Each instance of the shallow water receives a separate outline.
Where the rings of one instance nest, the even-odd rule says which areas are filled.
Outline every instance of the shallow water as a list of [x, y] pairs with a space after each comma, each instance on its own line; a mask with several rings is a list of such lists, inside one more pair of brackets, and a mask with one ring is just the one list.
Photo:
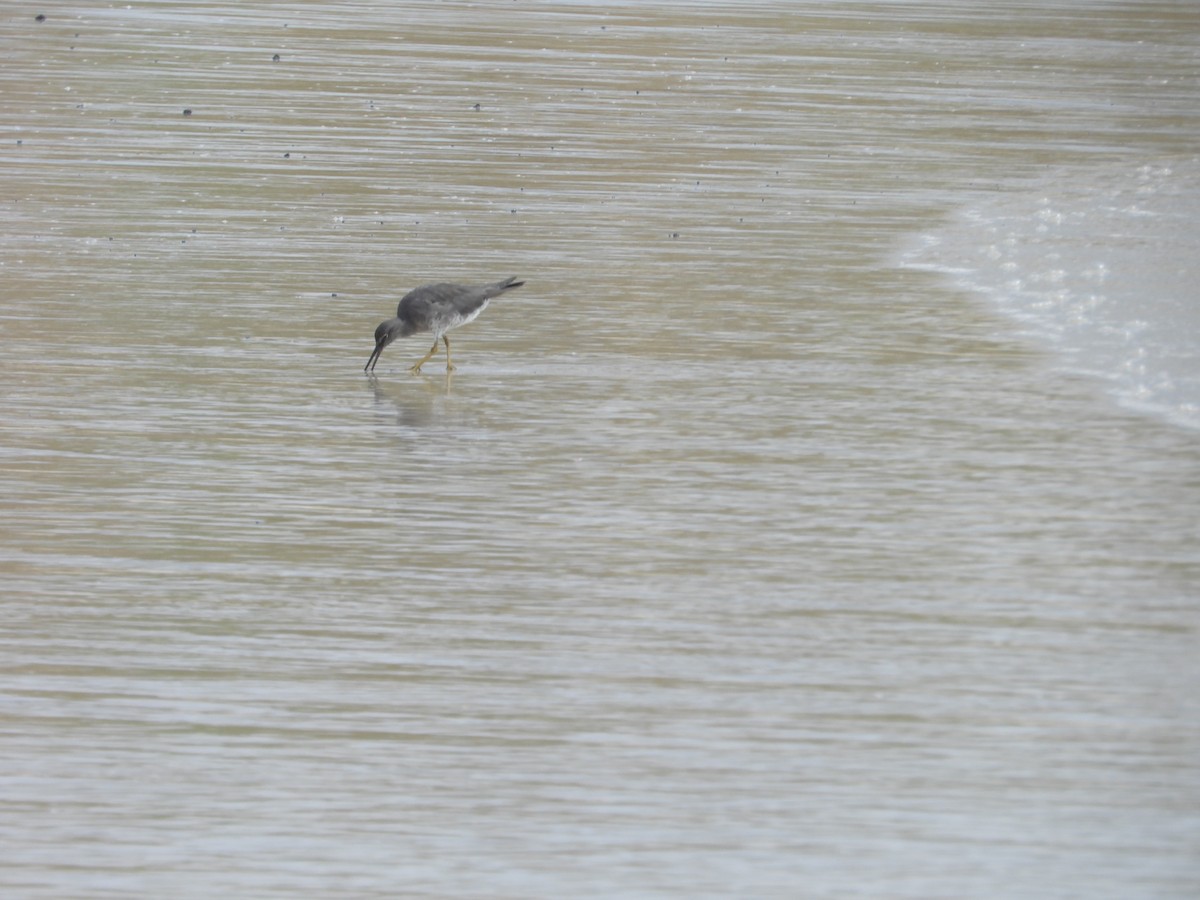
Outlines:
[[[442, 4], [310, 3], [275, 10], [153, 1], [132, 8], [72, 6], [0, 22], [1, 316], [5, 415], [0, 421], [4, 661], [0, 886], [20, 896], [583, 896], [1192, 897], [1200, 884], [1196, 618], [1200, 489], [1198, 433], [1161, 404], [1122, 405], [1083, 328], [1065, 350], [1043, 295], [1032, 319], [1003, 286], [1054, 271], [1038, 253], [1064, 253], [1039, 206], [1069, 211], [1112, 171], [1188, 171], [1200, 129], [1196, 97], [1200, 36], [1192, 4], [939, 4]], [[406, 370], [429, 347], [423, 336], [388, 348], [373, 379], [363, 375], [373, 330], [407, 289], [430, 280], [490, 281], [512, 274], [527, 280], [454, 337], [456, 372]], [[1104, 298], [1149, 322], [1130, 286], [1162, 267], [1120, 246], [1103, 216], [1075, 234], [1111, 271]], [[952, 223], [1002, 208], [976, 240]], [[989, 281], [980, 248], [1012, 249]], [[940, 258], [913, 269], [911, 249], [938, 243]]]
[[1200, 429], [1200, 295], [1193, 249], [1200, 244], [1200, 158], [1178, 157], [1141, 165], [1129, 162], [1056, 173], [1030, 189], [988, 197], [963, 209], [953, 223], [936, 232], [923, 234], [904, 260], [915, 268], [944, 272], [965, 288], [981, 294], [1025, 325], [1028, 338], [1051, 348], [1066, 370], [1089, 375], [1108, 385], [1117, 401], [1186, 428]]

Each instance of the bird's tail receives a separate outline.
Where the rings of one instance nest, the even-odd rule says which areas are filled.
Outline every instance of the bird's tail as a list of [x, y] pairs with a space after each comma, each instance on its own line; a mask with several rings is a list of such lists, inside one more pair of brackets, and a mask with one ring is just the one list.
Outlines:
[[493, 285], [492, 290], [493, 295], [497, 295], [511, 289], [522, 286], [525, 282], [516, 280], [516, 276], [510, 276], [510, 277]]

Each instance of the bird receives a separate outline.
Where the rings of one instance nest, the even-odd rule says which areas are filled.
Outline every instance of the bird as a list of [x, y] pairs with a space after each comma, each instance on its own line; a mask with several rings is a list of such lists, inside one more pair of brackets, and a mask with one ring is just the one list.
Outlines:
[[409, 369], [414, 374], [419, 374], [422, 366], [437, 352], [439, 339], [444, 342], [447, 359], [447, 373], [456, 370], [451, 360], [450, 346], [446, 332], [471, 322], [484, 310], [492, 298], [524, 284], [513, 276], [504, 280], [490, 284], [472, 286], [448, 283], [427, 284], [410, 291], [399, 302], [396, 316], [379, 324], [375, 332], [376, 347], [364, 368], [364, 372], [372, 372], [383, 350], [396, 339], [423, 332], [433, 332], [434, 338], [430, 351]]

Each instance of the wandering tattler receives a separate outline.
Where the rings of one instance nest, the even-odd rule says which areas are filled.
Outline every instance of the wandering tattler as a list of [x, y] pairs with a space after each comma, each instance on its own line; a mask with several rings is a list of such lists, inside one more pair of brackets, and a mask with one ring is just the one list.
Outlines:
[[447, 372], [456, 369], [451, 361], [449, 341], [445, 334], [450, 330], [473, 321], [483, 310], [492, 298], [510, 289], [519, 287], [525, 282], [510, 278], [488, 285], [470, 286], [446, 283], [430, 284], [412, 290], [399, 301], [396, 317], [380, 323], [375, 332], [376, 347], [363, 370], [368, 372], [373, 370], [384, 348], [396, 339], [422, 332], [432, 332], [434, 336], [433, 345], [429, 352], [410, 369], [415, 374], [419, 374], [422, 365], [436, 353], [439, 339], [444, 342], [447, 356]]

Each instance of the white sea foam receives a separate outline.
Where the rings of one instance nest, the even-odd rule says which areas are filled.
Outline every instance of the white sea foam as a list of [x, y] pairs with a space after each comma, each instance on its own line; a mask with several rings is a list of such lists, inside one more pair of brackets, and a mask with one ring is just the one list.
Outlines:
[[1066, 170], [1034, 186], [978, 200], [961, 210], [949, 226], [926, 235], [905, 256], [904, 265], [942, 272], [963, 287], [981, 295], [1018, 322], [1034, 339], [1052, 344], [1066, 368], [1105, 379], [1119, 403], [1200, 430], [1200, 237], [1200, 158]]

